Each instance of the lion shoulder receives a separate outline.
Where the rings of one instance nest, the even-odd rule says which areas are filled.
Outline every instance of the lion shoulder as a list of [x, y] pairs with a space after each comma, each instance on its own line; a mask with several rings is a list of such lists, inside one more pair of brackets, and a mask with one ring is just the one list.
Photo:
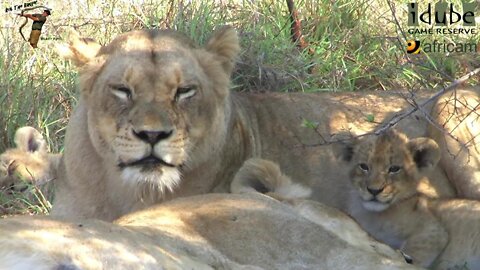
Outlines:
[[445, 94], [439, 98], [434, 107], [432, 113], [432, 117], [438, 125], [436, 126], [429, 126], [429, 135], [437, 141], [440, 146], [442, 153], [442, 157], [440, 163], [451, 180], [461, 197], [472, 199], [480, 199], [480, 171], [478, 165], [480, 162], [480, 151], [478, 145], [480, 145], [480, 128], [479, 121], [480, 117], [477, 112], [480, 105], [480, 88], [471, 88], [469, 89], [459, 89]]

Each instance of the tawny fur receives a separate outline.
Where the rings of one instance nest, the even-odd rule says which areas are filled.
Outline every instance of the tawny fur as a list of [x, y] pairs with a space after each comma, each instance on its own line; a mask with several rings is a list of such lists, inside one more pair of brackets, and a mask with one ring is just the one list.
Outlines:
[[433, 118], [437, 120], [440, 129], [436, 126], [430, 126], [429, 129], [430, 136], [438, 142], [442, 152], [440, 163], [445, 170], [461, 197], [480, 200], [480, 115], [478, 112], [480, 105], [480, 91], [473, 91], [459, 90], [445, 95], [438, 101], [432, 113]]
[[[314, 202], [294, 208], [259, 194], [208, 194], [177, 199], [121, 218], [111, 223], [88, 219], [69, 222], [51, 217], [17, 217], [0, 220], [0, 269], [20, 270], [27, 269], [117, 269], [121, 270], [136, 269], [323, 269], [419, 269], [405, 263], [400, 255], [386, 246], [372, 240], [361, 229], [345, 225], [346, 216], [330, 215], [321, 205]], [[334, 223], [339, 221], [340, 227], [322, 224], [326, 222]]]

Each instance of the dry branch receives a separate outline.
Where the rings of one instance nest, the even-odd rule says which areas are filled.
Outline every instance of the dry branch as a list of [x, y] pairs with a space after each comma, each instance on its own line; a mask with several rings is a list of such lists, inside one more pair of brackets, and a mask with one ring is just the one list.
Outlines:
[[291, 35], [292, 41], [296, 44], [299, 49], [304, 50], [308, 48], [308, 44], [305, 40], [302, 34], [302, 31], [300, 19], [298, 17], [298, 12], [295, 7], [294, 0], [286, 0], [289, 12], [289, 15], [291, 23]]
[[449, 86], [445, 87], [438, 91], [428, 99], [417, 105], [414, 105], [411, 109], [404, 113], [395, 116], [388, 122], [374, 132], [377, 135], [385, 131], [399, 122], [403, 119], [409, 116], [421, 108], [425, 107], [426, 105], [435, 100], [440, 96], [454, 89], [459, 85], [471, 78], [471, 77], [480, 73], [480, 68], [476, 68], [476, 69], [472, 71], [451, 83]]
[[[443, 88], [421, 103], [417, 103], [414, 99], [415, 95], [412, 91], [410, 97], [403, 96], [405, 99], [412, 107], [408, 110], [402, 113], [397, 114], [393, 116], [390, 120], [374, 131], [361, 134], [351, 134], [355, 136], [347, 137], [335, 138], [331, 140], [326, 140], [315, 128], [315, 132], [319, 135], [321, 142], [313, 144], [302, 144], [301, 147], [313, 147], [341, 142], [349, 141], [352, 137], [356, 138], [360, 138], [365, 136], [374, 135], [378, 135], [393, 127], [398, 123], [409, 116], [418, 111], [422, 113], [426, 121], [427, 121], [431, 124], [437, 128], [442, 129], [431, 117], [429, 113], [424, 109], [429, 103], [438, 99], [442, 95], [446, 93], [455, 89], [456, 87], [465, 82], [470, 78], [480, 73], [480, 67], [479, 67], [458, 79], [454, 81], [448, 86]], [[466, 144], [462, 143], [456, 138], [448, 132], [445, 134], [450, 137], [462, 145], [462, 148], [468, 148]], [[475, 113], [473, 109], [472, 113]]]

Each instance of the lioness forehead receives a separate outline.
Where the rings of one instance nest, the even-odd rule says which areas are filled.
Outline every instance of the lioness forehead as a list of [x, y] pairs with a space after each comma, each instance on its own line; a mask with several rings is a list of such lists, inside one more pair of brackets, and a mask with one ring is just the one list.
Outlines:
[[135, 31], [118, 37], [109, 44], [100, 50], [99, 55], [108, 55], [109, 59], [106, 64], [113, 68], [105, 69], [102, 76], [107, 83], [127, 83], [135, 88], [136, 84], [142, 84], [144, 89], [176, 88], [180, 84], [197, 84], [198, 78], [198, 74], [201, 73], [198, 62], [192, 50], [195, 46], [188, 38], [176, 32], [165, 30], [146, 30], [142, 31]]
[[154, 53], [163, 52], [173, 52], [181, 50], [196, 48], [193, 42], [185, 36], [180, 33], [168, 30], [154, 30], [145, 30], [129, 32], [119, 36], [106, 46], [100, 50], [99, 55], [117, 53], [147, 53], [156, 52]]

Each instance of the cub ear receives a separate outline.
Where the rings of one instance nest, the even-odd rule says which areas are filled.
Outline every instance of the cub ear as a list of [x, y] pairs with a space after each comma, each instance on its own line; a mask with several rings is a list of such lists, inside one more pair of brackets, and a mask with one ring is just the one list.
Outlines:
[[436, 166], [439, 161], [441, 156], [440, 149], [437, 143], [432, 139], [424, 137], [419, 137], [421, 138], [417, 138], [409, 140], [407, 146], [412, 156], [415, 163], [420, 172], [432, 169]]
[[21, 151], [34, 153], [45, 154], [47, 153], [47, 146], [45, 141], [42, 135], [34, 128], [29, 126], [25, 126], [20, 128], [16, 131], [14, 140], [17, 147]]
[[355, 145], [359, 144], [359, 139], [353, 134], [349, 132], [340, 132], [331, 137], [334, 142], [332, 145], [333, 152], [336, 158], [343, 161], [348, 162], [349, 162], [353, 159]]
[[206, 50], [216, 55], [219, 59], [223, 66], [226, 71], [230, 73], [232, 71], [236, 57], [240, 51], [239, 39], [237, 34], [233, 27], [229, 26], [223, 26], [214, 32], [212, 36], [208, 41], [206, 46]]
[[82, 67], [96, 56], [102, 46], [94, 40], [90, 38], [83, 38], [79, 37], [78, 33], [72, 31], [69, 35], [68, 40], [69, 40], [68, 44], [63, 43], [63, 44], [56, 45], [57, 53], [61, 56], [72, 61], [77, 67]]

